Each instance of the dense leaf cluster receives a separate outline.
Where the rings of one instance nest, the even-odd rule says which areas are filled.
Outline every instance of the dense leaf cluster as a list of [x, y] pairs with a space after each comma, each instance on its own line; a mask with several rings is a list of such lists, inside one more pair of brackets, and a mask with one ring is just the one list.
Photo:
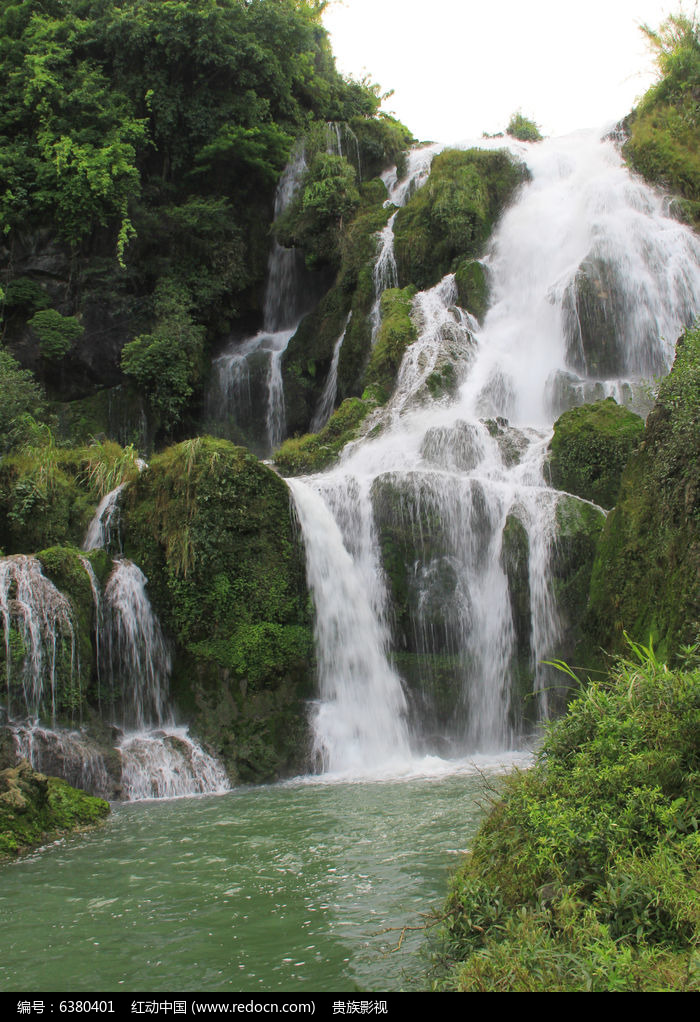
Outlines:
[[[52, 364], [79, 357], [94, 379], [117, 374], [122, 343], [136, 337], [121, 366], [141, 391], [151, 397], [157, 425], [167, 432], [181, 417], [201, 381], [201, 353], [241, 315], [256, 315], [266, 266], [275, 185], [296, 138], [329, 121], [373, 121], [381, 101], [376, 86], [345, 80], [338, 74], [322, 22], [323, 0], [4, 0], [0, 5], [0, 217], [7, 340], [18, 342], [31, 316], [41, 312], [42, 353]], [[309, 216], [323, 220], [345, 215], [323, 173], [307, 187]], [[108, 344], [103, 362], [76, 348], [58, 315], [87, 324], [83, 346]], [[32, 279], [38, 250], [50, 274]], [[168, 313], [163, 310], [163, 294], [178, 294]], [[175, 358], [172, 372], [162, 371], [169, 352]], [[112, 344], [107, 335], [113, 330], [124, 340]], [[341, 173], [353, 173], [343, 160]]]
[[510, 777], [476, 839], [471, 854], [453, 880], [444, 915], [436, 957], [439, 987], [464, 990], [572, 990], [699, 989], [692, 965], [700, 921], [700, 890], [698, 886], [698, 743], [700, 723], [700, 672], [694, 662], [673, 673], [657, 660], [652, 649], [633, 645], [631, 658], [620, 662], [607, 681], [590, 685], [571, 705], [566, 716], [550, 729], [534, 770]]

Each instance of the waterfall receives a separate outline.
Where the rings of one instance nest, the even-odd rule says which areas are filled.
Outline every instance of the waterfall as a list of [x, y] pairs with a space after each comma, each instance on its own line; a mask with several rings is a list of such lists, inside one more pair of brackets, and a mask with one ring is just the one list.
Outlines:
[[151, 798], [218, 792], [229, 788], [224, 769], [189, 736], [186, 728], [176, 726], [168, 702], [170, 658], [160, 625], [146, 594], [146, 579], [138, 567], [125, 559], [118, 559], [102, 594], [90, 560], [80, 557], [92, 587], [95, 622], [95, 660], [98, 707], [111, 724], [91, 725], [91, 729], [56, 726], [71, 706], [82, 704], [83, 689], [78, 652], [78, 634], [71, 601], [44, 576], [38, 559], [20, 555], [0, 559], [0, 616], [4, 637], [7, 730], [18, 758], [26, 758], [36, 770], [64, 777], [69, 783], [107, 798]]
[[122, 726], [137, 729], [171, 723], [167, 702], [167, 690], [171, 664], [170, 658], [159, 622], [153, 611], [146, 592], [146, 578], [134, 563], [126, 559], [119, 559], [116, 563], [104, 591], [104, 654], [106, 673], [113, 699], [119, 703]]
[[[519, 673], [526, 664], [540, 716], [547, 716], [547, 679], [541, 661], [556, 654], [561, 625], [553, 589], [551, 565], [560, 495], [545, 483], [542, 468], [554, 419], [563, 408], [611, 393], [634, 405], [650, 378], [670, 368], [676, 339], [700, 310], [700, 241], [689, 229], [668, 217], [662, 197], [628, 173], [613, 143], [584, 133], [520, 148], [532, 175], [496, 228], [486, 255], [492, 303], [482, 325], [458, 306], [452, 276], [414, 298], [412, 313], [418, 337], [405, 353], [392, 399], [372, 417], [365, 438], [347, 446], [338, 466], [327, 473], [289, 481], [306, 548], [308, 575], [316, 610], [319, 698], [313, 713], [316, 746], [326, 770], [381, 770], [413, 752], [468, 754], [509, 748], [520, 739]], [[385, 177], [394, 202], [425, 179], [435, 149], [412, 153], [414, 178]], [[451, 396], [434, 397], [428, 385], [432, 374], [447, 367], [455, 377]], [[524, 586], [526, 611], [516, 607], [514, 585]]]
[[0, 558], [0, 616], [4, 634], [6, 682], [6, 710], [9, 718], [14, 714], [29, 718], [37, 718], [43, 714], [55, 723], [58, 707], [58, 680], [69, 703], [73, 693], [81, 694], [81, 681], [74, 620], [70, 602], [43, 573], [40, 562], [35, 558], [23, 555]]
[[104, 647], [105, 672], [124, 733], [120, 737], [118, 746], [122, 761], [122, 796], [129, 799], [170, 797], [227, 790], [228, 784], [223, 768], [190, 737], [186, 728], [176, 726], [168, 702], [168, 690], [171, 660], [158, 618], [153, 611], [146, 592], [146, 577], [136, 565], [125, 559], [118, 559], [104, 591], [105, 642]]
[[[255, 412], [251, 389], [251, 373], [260, 373], [262, 362], [266, 367], [266, 408], [264, 420], [265, 438], [268, 452], [277, 447], [287, 434], [281, 364], [284, 353], [302, 318], [314, 303], [313, 287], [301, 251], [285, 248], [274, 239], [269, 256], [264, 300], [262, 329], [254, 335], [235, 342], [213, 361], [213, 383], [208, 403], [211, 416], [218, 421], [234, 420], [238, 423], [250, 420]], [[278, 183], [275, 200], [275, 218], [279, 217], [289, 205], [299, 188], [306, 166], [303, 145], [298, 145]]]
[[395, 212], [390, 218], [385, 228], [380, 232], [378, 240], [378, 253], [373, 272], [374, 300], [370, 314], [371, 330], [371, 346], [375, 345], [381, 321], [381, 298], [385, 289], [398, 287], [398, 274], [394, 252], [394, 222], [397, 214]]
[[351, 311], [347, 318], [342, 331], [334, 347], [331, 363], [322, 394], [310, 425], [310, 432], [318, 432], [328, 421], [334, 409], [337, 392], [337, 376], [340, 353], [352, 315]]
[[[335, 491], [331, 477], [325, 480], [324, 496], [297, 479], [289, 482], [305, 539], [309, 582], [317, 608], [316, 633], [321, 699], [316, 708], [314, 752], [319, 765], [329, 772], [364, 771], [382, 766], [388, 758], [400, 760], [408, 755], [408, 736], [403, 717], [406, 705], [399, 678], [386, 659], [388, 632], [385, 619], [384, 593], [379, 583], [380, 571], [370, 519], [365, 513], [368, 503], [366, 494], [360, 494], [359, 487], [351, 494], [343, 484]], [[351, 532], [354, 557], [347, 550], [338, 520], [342, 516]]]
[[83, 550], [87, 552], [96, 549], [111, 549], [113, 542], [116, 549], [121, 550], [121, 539], [119, 531], [120, 518], [119, 507], [119, 499], [126, 483], [122, 483], [102, 498], [90, 523], [83, 544]]

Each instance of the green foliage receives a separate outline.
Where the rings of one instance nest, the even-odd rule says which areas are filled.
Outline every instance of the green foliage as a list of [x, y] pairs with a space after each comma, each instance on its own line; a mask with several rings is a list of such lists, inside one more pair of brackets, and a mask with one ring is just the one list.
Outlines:
[[438, 987], [465, 990], [607, 990], [698, 989], [691, 965], [700, 923], [698, 788], [700, 720], [700, 671], [696, 664], [673, 673], [657, 660], [652, 650], [632, 643], [630, 659], [620, 660], [608, 680], [585, 687], [562, 720], [550, 727], [534, 769], [508, 778], [475, 840], [471, 854], [452, 881], [435, 958]]
[[474, 149], [465, 151], [445, 150], [434, 158], [429, 180], [399, 212], [395, 224], [395, 248], [400, 284], [414, 283], [419, 289], [429, 288], [456, 267], [461, 258], [479, 256], [496, 219], [526, 173], [523, 166], [515, 163], [504, 150], [492, 151]]
[[662, 655], [673, 658], [682, 645], [695, 642], [700, 628], [700, 604], [697, 581], [700, 566], [700, 502], [700, 468], [696, 454], [700, 446], [700, 329], [688, 331], [678, 343], [674, 366], [660, 386], [658, 401], [647, 420], [643, 442], [630, 459], [623, 474], [618, 500], [607, 520], [600, 542], [593, 571], [586, 629], [605, 648], [614, 652], [621, 649], [625, 630], [637, 641], [652, 636]]
[[53, 309], [45, 309], [35, 313], [29, 321], [30, 325], [39, 338], [39, 346], [42, 356], [49, 361], [56, 362], [61, 360], [71, 349], [84, 334], [84, 329], [74, 316], [64, 316]]
[[149, 594], [163, 624], [176, 642], [177, 654], [171, 692], [204, 737], [222, 755], [233, 778], [268, 780], [287, 770], [301, 769], [306, 749], [304, 703], [310, 691], [312, 634], [302, 555], [293, 529], [288, 491], [283, 481], [246, 451], [222, 440], [199, 436], [168, 449], [151, 460], [149, 467], [125, 492], [122, 510], [126, 552], [141, 566], [149, 580]]
[[375, 393], [382, 404], [391, 395], [405, 350], [416, 339], [417, 331], [411, 319], [412, 302], [416, 292], [415, 287], [410, 286], [402, 290], [396, 289], [388, 289], [382, 294], [380, 308], [381, 324], [365, 375], [365, 383], [367, 387], [376, 388]]
[[615, 504], [623, 471], [632, 452], [642, 439], [644, 424], [641, 418], [615, 402], [612, 397], [602, 401], [573, 408], [562, 415], [555, 424], [553, 437], [550, 443], [548, 467], [552, 485], [609, 509]]
[[122, 448], [113, 441], [103, 440], [93, 440], [88, 449], [87, 479], [90, 487], [100, 499], [119, 486], [137, 478], [140, 473], [139, 456], [133, 445]]
[[532, 120], [526, 117], [519, 111], [513, 114], [506, 129], [507, 134], [521, 141], [536, 142], [541, 141], [542, 137], [538, 125]]
[[156, 322], [152, 333], [137, 337], [124, 346], [121, 363], [123, 371], [134, 379], [157, 413], [164, 428], [169, 431], [177, 424], [185, 406], [201, 376], [204, 339], [204, 328], [194, 322], [190, 313], [192, 300], [186, 290], [169, 279], [160, 282], [154, 295]]
[[35, 418], [43, 413], [43, 394], [30, 371], [23, 369], [7, 350], [0, 348], [0, 453], [4, 453], [12, 447], [27, 441], [36, 425]]
[[629, 137], [623, 151], [632, 166], [648, 180], [668, 188], [683, 197], [682, 206], [691, 222], [697, 224], [700, 220], [700, 145], [699, 141], [700, 33], [696, 17], [680, 14], [669, 17], [656, 32], [645, 25], [641, 28], [656, 54], [661, 79], [645, 95], [637, 108], [626, 121]]
[[314, 159], [302, 182], [298, 195], [276, 223], [275, 230], [279, 241], [287, 247], [298, 246], [304, 250], [307, 265], [311, 269], [327, 264], [337, 267], [339, 263], [344, 232], [346, 222], [357, 209], [360, 203], [360, 196], [357, 187], [355, 170], [344, 157], [320, 152]]
[[32, 551], [56, 544], [80, 545], [97, 504], [106, 490], [137, 475], [136, 452], [131, 448], [122, 449], [115, 443], [105, 442], [87, 447], [66, 448], [58, 446], [50, 429], [34, 425], [31, 442], [16, 448], [3, 458], [0, 468], [0, 545], [8, 554]]
[[3, 301], [5, 313], [19, 311], [26, 313], [45, 309], [49, 306], [50, 301], [45, 291], [34, 281], [26, 277], [20, 277], [11, 279], [5, 288]]
[[334, 462], [345, 445], [357, 436], [364, 421], [378, 403], [374, 396], [369, 394], [361, 398], [347, 398], [333, 414], [326, 425], [318, 433], [285, 440], [273, 457], [279, 470], [290, 475], [297, 475], [320, 471]]

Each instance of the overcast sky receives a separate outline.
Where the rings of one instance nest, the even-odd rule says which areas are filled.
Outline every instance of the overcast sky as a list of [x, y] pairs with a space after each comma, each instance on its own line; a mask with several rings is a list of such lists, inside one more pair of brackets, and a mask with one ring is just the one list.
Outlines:
[[[645, 21], [655, 29], [668, 14], [678, 12], [682, 3], [651, 0], [473, 0], [333, 0], [324, 17], [340, 72], [360, 79], [367, 75], [385, 91], [395, 90], [382, 108], [401, 119], [419, 139], [449, 143], [503, 130], [516, 109], [536, 121], [545, 135], [562, 135], [576, 129], [603, 126], [624, 116], [654, 79], [653, 58], [638, 26]], [[694, 12], [694, 0], [686, 0], [681, 6], [686, 13]]]

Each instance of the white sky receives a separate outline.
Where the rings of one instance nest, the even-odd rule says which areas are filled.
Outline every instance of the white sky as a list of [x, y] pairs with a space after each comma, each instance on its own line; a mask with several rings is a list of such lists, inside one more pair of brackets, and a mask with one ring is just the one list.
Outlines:
[[[339, 70], [361, 80], [366, 74], [385, 91], [395, 90], [382, 108], [402, 120], [418, 139], [448, 143], [503, 130], [516, 109], [536, 121], [545, 135], [564, 134], [577, 129], [604, 126], [625, 116], [654, 79], [653, 58], [638, 26], [645, 22], [656, 29], [667, 15], [681, 10], [681, 0], [442, 0], [333, 0], [324, 15]], [[683, 10], [692, 15], [695, 0], [684, 0]]]

